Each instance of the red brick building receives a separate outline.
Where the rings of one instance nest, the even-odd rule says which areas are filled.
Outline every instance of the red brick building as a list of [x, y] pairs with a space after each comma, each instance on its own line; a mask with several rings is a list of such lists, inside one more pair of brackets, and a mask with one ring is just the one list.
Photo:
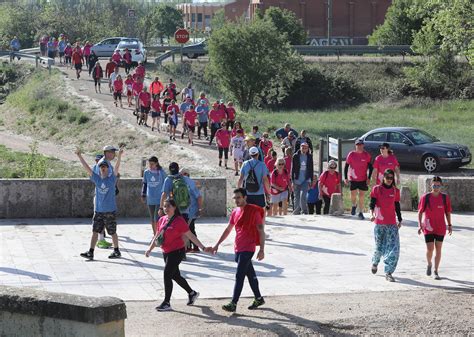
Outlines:
[[[331, 44], [367, 44], [367, 36], [371, 34], [376, 26], [383, 23], [387, 9], [391, 4], [392, 0], [333, 0], [333, 14], [332, 35]], [[251, 0], [249, 15], [252, 18], [255, 14], [256, 10], [264, 11], [273, 6], [287, 9], [293, 11], [302, 22], [307, 32], [311, 44], [316, 45], [322, 45], [327, 44], [328, 24], [328, 0]]]

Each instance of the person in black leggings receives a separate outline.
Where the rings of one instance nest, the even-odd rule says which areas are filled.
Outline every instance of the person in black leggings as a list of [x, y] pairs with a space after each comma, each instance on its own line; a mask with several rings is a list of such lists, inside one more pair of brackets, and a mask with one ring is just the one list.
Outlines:
[[196, 300], [199, 296], [199, 293], [193, 290], [185, 279], [180, 274], [179, 266], [185, 254], [185, 244], [183, 240], [183, 236], [190, 240], [203, 250], [207, 252], [212, 252], [212, 248], [204, 246], [189, 229], [187, 222], [181, 215], [176, 203], [173, 199], [167, 199], [164, 203], [163, 207], [165, 210], [166, 216], [161, 217], [157, 225], [157, 231], [148, 249], [145, 254], [146, 258], [150, 256], [151, 252], [156, 246], [156, 241], [159, 236], [164, 237], [161, 246], [165, 263], [164, 272], [165, 297], [163, 302], [155, 309], [159, 311], [167, 311], [171, 310], [170, 301], [173, 288], [173, 280], [188, 293], [188, 300], [187, 305], [193, 305]]

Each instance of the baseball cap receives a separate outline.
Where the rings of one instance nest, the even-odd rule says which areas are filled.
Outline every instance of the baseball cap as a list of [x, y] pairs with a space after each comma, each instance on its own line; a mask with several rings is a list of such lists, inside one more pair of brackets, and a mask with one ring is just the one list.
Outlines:
[[254, 136], [250, 135], [248, 135], [245, 137], [245, 141], [252, 140], [256, 140]]
[[179, 174], [183, 175], [188, 174], [189, 176], [189, 171], [185, 168], [181, 168], [179, 171]]
[[288, 135], [295, 136], [295, 133], [292, 131], [290, 131]]
[[259, 154], [259, 152], [257, 148], [258, 147], [252, 147], [249, 149], [249, 153], [251, 156]]
[[117, 150], [114, 146], [110, 145], [108, 145], [104, 147], [103, 150], [104, 151], [117, 151]]
[[331, 168], [336, 168], [337, 166], [337, 164], [335, 160], [330, 160], [328, 163], [328, 167]]
[[101, 159], [105, 156], [101, 154], [97, 154], [95, 158], [96, 161], [102, 160]]
[[355, 140], [355, 145], [364, 144], [364, 143], [363, 139], [359, 138]]
[[107, 166], [108, 168], [108, 163], [103, 159], [102, 159], [98, 162], [98, 166], [100, 167], [103, 166]]
[[171, 175], [175, 175], [179, 173], [179, 167], [178, 163], [174, 162], [171, 162], [169, 166], [169, 170]]
[[219, 103], [220, 101], [220, 104], [223, 104], [224, 103], [224, 99], [220, 99]]

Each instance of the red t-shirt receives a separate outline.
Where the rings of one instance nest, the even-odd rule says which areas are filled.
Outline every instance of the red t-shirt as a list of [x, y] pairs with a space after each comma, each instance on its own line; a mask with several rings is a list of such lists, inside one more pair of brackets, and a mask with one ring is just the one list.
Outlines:
[[221, 123], [221, 122], [225, 117], [225, 112], [224, 112], [220, 110], [216, 110], [212, 109], [209, 113], [209, 117], [212, 123]]
[[150, 93], [146, 92], [140, 92], [139, 97], [140, 102], [141, 106], [146, 107], [150, 107], [151, 101], [151, 97]]
[[114, 88], [114, 91], [117, 92], [122, 92], [123, 90], [123, 81], [121, 80], [115, 80], [113, 84]]
[[129, 52], [125, 52], [123, 56], [123, 58], [127, 64], [130, 64], [132, 59], [132, 56], [130, 52], [128, 51]]
[[82, 62], [82, 55], [76, 51], [74, 51], [72, 55], [72, 63], [75, 64], [81, 64]]
[[145, 74], [145, 67], [143, 66], [138, 66], [135, 70], [135, 74], [138, 76], [143, 78]]
[[268, 171], [271, 172], [275, 169], [275, 167], [276, 159], [274, 159], [271, 157], [264, 157], [264, 162], [267, 167]]
[[390, 154], [386, 157], [381, 156], [383, 155], [379, 155], [375, 158], [373, 166], [375, 170], [376, 168], [377, 170], [377, 182], [376, 180], [377, 185], [382, 183], [383, 181], [383, 176], [386, 169], [392, 169], [395, 173], [395, 168], [400, 165], [396, 158], [394, 154]]
[[435, 197], [433, 193], [430, 193], [429, 204], [425, 207], [427, 193], [423, 195], [420, 200], [418, 210], [421, 211], [425, 208], [422, 224], [423, 233], [425, 234], [446, 235], [446, 228], [445, 213], [452, 213], [452, 208], [450, 199], [448, 195], [446, 195], [446, 208], [443, 202], [443, 198], [441, 193]]
[[261, 141], [259, 145], [262, 150], [264, 154], [264, 156], [266, 156], [268, 152], [273, 146], [272, 142], [269, 140], [265, 141]]
[[[161, 248], [164, 253], [170, 253], [170, 252], [184, 248], [185, 244], [183, 238], [183, 234], [187, 232], [189, 228], [188, 224], [182, 216], [179, 216], [174, 219], [172, 223], [167, 229], [164, 234], [164, 240], [163, 244]], [[168, 216], [163, 216], [158, 220], [157, 225], [157, 229], [159, 233], [167, 224], [168, 222]]]
[[186, 124], [190, 126], [194, 126], [197, 117], [197, 113], [194, 109], [192, 110], [187, 110], [184, 114], [183, 116]]
[[151, 104], [152, 109], [156, 112], [160, 112], [161, 110], [161, 105], [159, 100], [153, 100]]
[[106, 69], [106, 76], [109, 77], [110, 77], [111, 74], [115, 71], [116, 65], [114, 62], [109, 62], [108, 64], [107, 62]]
[[[287, 189], [291, 181], [289, 173], [288, 173], [285, 168], [282, 173], [278, 173], [277, 170], [273, 170], [270, 180], [271, 181], [271, 185], [275, 185], [284, 189]], [[272, 187], [271, 189], [271, 193], [272, 195], [276, 195], [283, 192], [277, 190]]]
[[132, 88], [134, 96], [138, 96], [141, 92], [143, 89], [143, 83], [141, 82], [134, 82], [132, 86]]
[[397, 223], [396, 221], [395, 202], [400, 202], [400, 192], [398, 188], [394, 187], [386, 188], [382, 185], [377, 185], [372, 188], [371, 194], [371, 198], [376, 198], [376, 203], [374, 211], [375, 219], [375, 223], [381, 225], [394, 225]]
[[370, 154], [365, 151], [359, 153], [355, 151], [351, 151], [346, 159], [346, 163], [350, 165], [348, 172], [348, 180], [353, 181], [359, 182], [366, 181], [368, 177], [367, 173], [368, 169], [368, 165], [370, 164], [371, 158]]
[[215, 135], [215, 136], [219, 147], [224, 148], [229, 148], [230, 144], [231, 136], [231, 132], [223, 128], [222, 128], [218, 130], [217, 131]]
[[291, 172], [292, 166], [292, 157], [290, 156], [286, 157], [284, 157], [286, 165], [285, 164], [285, 168], [286, 168], [288, 172]]
[[176, 114], [179, 110], [179, 109], [178, 105], [174, 104], [170, 104], [167, 109], [167, 113], [169, 114], [173, 114], [172, 113], [173, 108], [174, 109]]
[[[238, 221], [242, 215], [243, 211], [240, 207], [233, 209], [230, 218], [229, 223], [235, 226], [236, 235], [235, 239], [234, 248], [235, 252], [255, 252], [257, 240], [258, 233], [256, 227], [258, 225], [263, 224], [263, 220], [261, 215], [260, 215], [259, 211], [254, 212], [253, 218], [248, 220], [248, 223], [237, 225]], [[252, 207], [259, 207], [257, 206], [248, 204], [243, 208]]]
[[227, 113], [227, 118], [230, 120], [234, 120], [236, 115], [236, 112], [234, 108], [233, 107], [229, 107], [226, 109]]
[[125, 84], [127, 88], [127, 90], [131, 92], [133, 90], [133, 86], [135, 82], [134, 81], [133, 79], [126, 79], [125, 82]]
[[115, 63], [119, 64], [120, 63], [122, 58], [120, 54], [118, 53], [114, 53], [112, 57], [112, 59]]
[[[231, 132], [231, 136], [234, 137], [237, 135], [237, 129], [233, 128]], [[245, 133], [243, 129], [238, 129], [241, 130], [242, 130], [242, 136], [245, 137]]]
[[83, 52], [84, 56], [89, 56], [91, 53], [91, 48], [92, 46], [88, 44], [83, 47]]
[[335, 171], [334, 174], [330, 174], [329, 171], [325, 171], [320, 177], [319, 180], [321, 187], [321, 192], [323, 195], [331, 197], [334, 192], [335, 194], [340, 183], [338, 171]]

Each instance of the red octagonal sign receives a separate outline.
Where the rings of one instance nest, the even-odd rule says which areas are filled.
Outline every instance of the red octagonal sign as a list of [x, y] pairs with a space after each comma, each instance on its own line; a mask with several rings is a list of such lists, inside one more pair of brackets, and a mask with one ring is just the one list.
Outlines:
[[185, 29], [178, 29], [175, 33], [174, 37], [177, 42], [183, 44], [189, 41], [189, 32]]

